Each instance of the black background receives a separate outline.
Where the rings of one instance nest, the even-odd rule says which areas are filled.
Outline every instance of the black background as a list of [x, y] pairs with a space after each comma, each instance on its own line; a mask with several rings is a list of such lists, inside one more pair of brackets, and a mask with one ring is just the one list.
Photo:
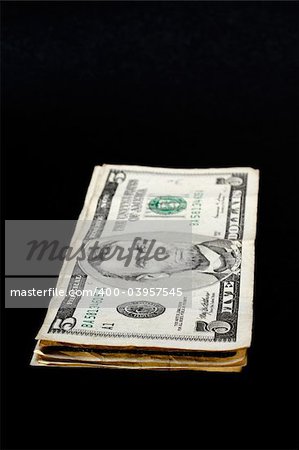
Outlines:
[[2, 105], [6, 219], [75, 219], [79, 215], [94, 165], [105, 163], [139, 164], [170, 167], [210, 167], [253, 166], [261, 171], [256, 267], [254, 335], [247, 368], [240, 374], [172, 373], [36, 368], [29, 367], [35, 337], [46, 310], [6, 310], [3, 322], [3, 433], [5, 448], [295, 448], [295, 389], [296, 355], [294, 341], [298, 320], [294, 310], [297, 292], [297, 277], [295, 267], [296, 221], [295, 180], [295, 153], [298, 143], [296, 126], [298, 75], [296, 71], [298, 4], [290, 2], [161, 2], [111, 2], [2, 2], [3, 53], [2, 58]]

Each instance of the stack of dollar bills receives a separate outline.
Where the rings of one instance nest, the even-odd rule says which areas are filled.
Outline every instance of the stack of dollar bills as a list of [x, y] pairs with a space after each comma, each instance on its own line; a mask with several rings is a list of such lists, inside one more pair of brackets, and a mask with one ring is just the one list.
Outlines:
[[62, 296], [55, 295], [51, 300], [45, 320], [37, 336], [37, 343], [31, 365], [170, 370], [193, 370], [239, 372], [247, 363], [247, 350], [251, 342], [253, 307], [254, 263], [258, 185], [258, 171], [250, 168], [184, 169], [170, 169], [154, 167], [104, 165], [95, 167], [82, 210], [70, 246], [73, 256], [65, 259], [58, 280], [57, 287]]

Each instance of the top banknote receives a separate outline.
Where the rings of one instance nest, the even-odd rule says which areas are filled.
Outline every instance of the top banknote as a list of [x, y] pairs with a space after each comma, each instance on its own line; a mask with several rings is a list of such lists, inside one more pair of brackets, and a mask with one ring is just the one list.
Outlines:
[[253, 300], [254, 248], [256, 229], [258, 183], [258, 171], [250, 168], [184, 169], [171, 169], [150, 167], [105, 165], [95, 167], [85, 201], [71, 244], [74, 257], [65, 260], [56, 286], [66, 295], [52, 299], [43, 325], [36, 339], [97, 347], [191, 349], [206, 351], [221, 351], [249, 347], [251, 339]]

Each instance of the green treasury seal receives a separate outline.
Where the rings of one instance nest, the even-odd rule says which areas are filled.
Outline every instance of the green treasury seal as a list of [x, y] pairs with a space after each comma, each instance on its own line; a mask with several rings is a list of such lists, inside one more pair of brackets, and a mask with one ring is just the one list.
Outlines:
[[149, 203], [149, 208], [154, 212], [158, 214], [165, 215], [175, 214], [178, 213], [183, 210], [187, 208], [187, 204], [186, 200], [181, 197], [177, 196], [160, 196], [152, 199]]

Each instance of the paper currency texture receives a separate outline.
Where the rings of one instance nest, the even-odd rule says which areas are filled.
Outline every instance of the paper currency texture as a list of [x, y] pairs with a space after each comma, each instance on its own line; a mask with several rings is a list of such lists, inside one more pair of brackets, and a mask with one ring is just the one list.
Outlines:
[[[56, 287], [65, 293], [64, 297], [53, 297], [43, 325], [37, 336], [39, 342], [32, 363], [51, 363], [51, 358], [43, 355], [41, 343], [55, 342], [68, 347], [68, 354], [63, 356], [71, 366], [78, 358], [83, 366], [86, 361], [83, 354], [69, 354], [71, 346], [84, 346], [88, 349], [98, 349], [98, 355], [87, 353], [89, 363], [103, 357], [107, 364], [120, 364], [122, 360], [110, 351], [131, 349], [130, 356], [121, 355], [132, 368], [142, 362], [158, 369], [160, 362], [158, 351], [191, 351], [191, 355], [180, 360], [192, 367], [192, 352], [222, 352], [248, 348], [251, 340], [253, 301], [254, 247], [256, 228], [258, 181], [258, 171], [250, 168], [184, 169], [170, 169], [150, 167], [106, 165], [95, 167], [83, 208], [70, 246], [75, 257], [65, 260]], [[139, 349], [149, 353], [156, 349], [156, 354], [138, 356], [134, 351]], [[235, 361], [246, 357], [236, 353]], [[210, 364], [207, 360], [201, 364], [204, 368]], [[62, 354], [55, 356], [57, 364]], [[100, 357], [101, 349], [106, 351]]]

